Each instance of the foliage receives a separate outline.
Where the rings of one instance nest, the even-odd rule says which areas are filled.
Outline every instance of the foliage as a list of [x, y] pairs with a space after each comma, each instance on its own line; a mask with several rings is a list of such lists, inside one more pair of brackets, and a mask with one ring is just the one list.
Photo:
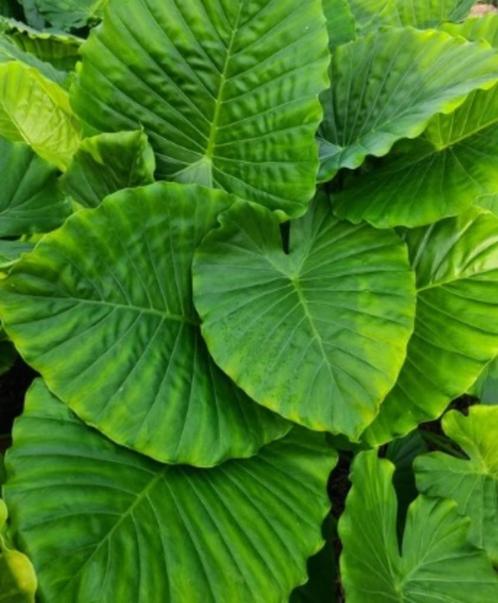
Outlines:
[[5, 602], [270, 603], [377, 603], [402, 602], [491, 603], [498, 600], [498, 386], [498, 15], [469, 20], [469, 0], [93, 0], [0, 0], [0, 376], [14, 364], [38, 371], [11, 436], [2, 428], [0, 524], [0, 600]]

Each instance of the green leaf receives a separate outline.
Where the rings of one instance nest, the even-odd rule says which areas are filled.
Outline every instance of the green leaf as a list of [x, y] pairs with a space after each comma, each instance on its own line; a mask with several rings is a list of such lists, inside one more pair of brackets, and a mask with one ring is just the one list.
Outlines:
[[318, 163], [315, 134], [322, 117], [318, 94], [328, 86], [327, 68], [329, 60], [327, 31], [320, 0], [270, 0], [192, 0], [180, 3], [175, 0], [146, 0], [130, 3], [110, 1], [102, 28], [94, 31], [82, 49], [83, 63], [72, 96], [73, 106], [88, 126], [99, 131], [127, 130], [143, 126], [155, 150], [158, 163], [158, 178], [216, 187], [294, 216], [302, 214], [314, 193]]
[[0, 31], [3, 31], [13, 43], [25, 52], [30, 53], [46, 63], [50, 64], [56, 69], [63, 72], [73, 70], [80, 57], [80, 47], [83, 41], [82, 39], [72, 35], [53, 32], [41, 32], [24, 24], [23, 22], [12, 19], [0, 19]]
[[326, 18], [329, 37], [329, 46], [332, 52], [338, 46], [348, 42], [356, 38], [355, 21], [348, 0], [322, 0], [324, 12]]
[[498, 193], [494, 194], [490, 194], [484, 195], [480, 197], [476, 200], [476, 205], [482, 208], [490, 211], [498, 217]]
[[33, 244], [29, 242], [20, 239], [8, 240], [0, 239], [0, 271], [8, 269], [18, 260], [22, 253], [25, 253], [29, 251], [33, 248]]
[[379, 444], [410, 431], [420, 422], [432, 420], [440, 416], [450, 402], [467, 391], [488, 362], [498, 354], [498, 218], [490, 213], [472, 209], [458, 217], [446, 219], [428, 227], [408, 231], [405, 236], [410, 252], [412, 264], [417, 276], [417, 310], [414, 333], [409, 344], [407, 357], [397, 383], [384, 402], [379, 415], [364, 436], [370, 444]]
[[58, 170], [36, 156], [32, 150], [22, 142], [14, 143], [0, 138], [0, 173], [2, 177], [2, 184], [0, 188], [0, 237], [10, 237], [37, 232], [46, 232], [60, 225], [71, 212], [70, 204], [66, 201], [58, 187]]
[[195, 304], [203, 321], [202, 331], [213, 358], [234, 381], [256, 401], [289, 419], [312, 429], [343, 433], [355, 440], [376, 415], [381, 401], [393, 385], [405, 357], [407, 341], [412, 332], [415, 299], [412, 273], [409, 269], [406, 248], [393, 231], [377, 231], [366, 225], [354, 226], [337, 220], [320, 197], [304, 218], [290, 224], [290, 253], [284, 252], [277, 217], [262, 206], [239, 203], [220, 217], [221, 227], [208, 234], [195, 255], [193, 267]]
[[461, 36], [471, 41], [485, 40], [495, 48], [498, 48], [498, 14], [489, 14], [482, 17], [469, 19], [460, 24], [454, 23], [446, 23], [442, 25], [441, 29], [455, 36]]
[[154, 181], [155, 159], [153, 151], [144, 132], [138, 131], [103, 134], [84, 139], [81, 143], [79, 149], [61, 182], [65, 192], [85, 207], [96, 207], [107, 195], [122, 189], [151, 183]]
[[423, 136], [415, 141], [401, 141], [396, 148], [380, 165], [376, 165], [370, 170], [352, 173], [344, 189], [333, 196], [334, 208], [338, 216], [356, 223], [364, 220], [379, 228], [398, 226], [414, 227], [429, 224], [446, 217], [457, 215], [471, 206], [480, 196], [497, 191], [498, 171], [498, 86], [491, 90], [472, 93], [463, 105], [450, 115], [437, 116], [432, 120]]
[[79, 144], [79, 124], [70, 107], [67, 93], [59, 86], [45, 77], [35, 69], [19, 62], [0, 63], [0, 135], [13, 141], [25, 141], [42, 158], [63, 170], [67, 167]]
[[467, 455], [467, 459], [456, 458], [441, 452], [435, 452], [418, 457], [415, 462], [417, 486], [422, 492], [431, 497], [445, 497], [453, 499], [457, 502], [459, 515], [470, 517], [472, 521], [469, 536], [470, 541], [480, 548], [485, 549], [494, 564], [498, 566], [498, 523], [496, 519], [498, 515], [498, 406], [472, 406], [467, 417], [456, 411], [450, 411], [443, 417], [442, 426], [445, 434], [457, 443]]
[[352, 0], [348, 0], [352, 12], [355, 18], [357, 30], [362, 36], [371, 31], [378, 31], [380, 27], [391, 26], [412, 26], [423, 29], [437, 27], [445, 21], [457, 21], [466, 17], [476, 0], [409, 0]]
[[33, 7], [38, 15], [52, 25], [55, 29], [68, 30], [82, 28], [102, 15], [103, 9], [109, 0], [19, 0], [25, 5], [29, 7]]
[[326, 445], [324, 436], [296, 428], [285, 438], [267, 446], [251, 459], [229, 461], [216, 469], [202, 470], [181, 466], [162, 465], [114, 444], [82, 423], [37, 380], [28, 396], [25, 413], [14, 428], [14, 445], [5, 457], [8, 477], [4, 490], [17, 538], [32, 559], [38, 573], [41, 598], [46, 601], [70, 601], [74, 603], [130, 601], [236, 603], [279, 603], [287, 600], [293, 587], [306, 581], [306, 559], [322, 547], [321, 523], [330, 506], [326, 491], [327, 478], [336, 461], [336, 453]]
[[52, 65], [41, 60], [34, 55], [21, 49], [10, 37], [0, 32], [0, 63], [14, 61], [18, 61], [36, 69], [45, 77], [62, 86], [66, 85], [67, 79], [67, 73], [55, 69]]
[[26, 556], [15, 550], [8, 548], [2, 534], [8, 516], [6, 504], [0, 498], [0, 601], [3, 603], [35, 603], [35, 593], [37, 589], [37, 579], [33, 568], [29, 560]]
[[483, 404], [498, 404], [498, 358], [496, 358], [488, 364], [481, 374], [476, 382], [469, 391], [473, 395], [479, 398], [480, 402]]
[[97, 427], [117, 443], [131, 447], [161, 461], [211, 466], [227, 458], [251, 456], [264, 444], [287, 433], [290, 425], [248, 399], [217, 367], [210, 358], [203, 342], [191, 296], [191, 263], [194, 250], [207, 231], [215, 225], [218, 213], [231, 205], [234, 198], [220, 191], [169, 183], [159, 183], [147, 187], [123, 191], [107, 199], [96, 209], [79, 211], [68, 219], [62, 228], [44, 237], [33, 250], [14, 265], [7, 279], [1, 282], [0, 308], [7, 332], [26, 361], [42, 374], [51, 390], [62, 399], [86, 422]]
[[421, 134], [432, 117], [439, 113], [452, 113], [474, 89], [490, 89], [498, 78], [498, 55], [484, 43], [470, 43], [442, 32], [417, 30], [407, 28], [390, 30], [364, 37], [338, 48], [333, 55], [331, 68], [332, 102], [325, 104], [325, 118], [320, 128], [321, 161], [320, 180], [328, 180], [341, 166], [353, 169], [361, 165], [367, 155], [382, 156], [387, 154], [395, 142], [402, 138], [415, 138]]
[[348, 603], [378, 603], [395, 602], [426, 603], [443, 601], [447, 603], [494, 603], [498, 598], [498, 580], [486, 555], [468, 542], [469, 519], [459, 517], [454, 501], [433, 499], [421, 495], [410, 505], [401, 545], [398, 545], [396, 530], [397, 500], [392, 481], [394, 466], [389, 461], [378, 459], [376, 451], [361, 452], [354, 462], [352, 474], [353, 485], [346, 502], [346, 509], [339, 522], [339, 532], [343, 546], [341, 558], [341, 576]]

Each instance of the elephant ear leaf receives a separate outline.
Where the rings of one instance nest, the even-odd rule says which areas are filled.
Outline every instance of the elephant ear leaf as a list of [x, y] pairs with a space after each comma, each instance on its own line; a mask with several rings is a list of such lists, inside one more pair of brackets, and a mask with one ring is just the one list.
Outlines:
[[71, 216], [60, 229], [45, 236], [31, 253], [26, 254], [14, 265], [6, 279], [1, 282], [0, 307], [6, 330], [27, 362], [40, 372], [50, 388], [82, 418], [118, 443], [130, 447], [161, 461], [211, 466], [227, 458], [251, 456], [264, 444], [287, 433], [291, 424], [249, 400], [221, 371], [210, 358], [200, 333], [199, 321], [193, 306], [191, 288], [191, 264], [194, 251], [202, 238], [216, 224], [217, 214], [233, 204], [234, 198], [221, 191], [171, 183], [159, 183], [115, 193], [95, 209], [84, 209]]
[[19, 0], [37, 21], [37, 26], [46, 22], [56, 29], [66, 31], [81, 28], [93, 21], [94, 22], [101, 16], [104, 8], [108, 0]]
[[48, 79], [34, 68], [17, 61], [0, 63], [0, 135], [13, 141], [23, 141], [45, 160], [63, 170], [68, 166], [79, 144], [80, 138], [79, 124], [70, 107], [67, 92], [54, 82]]
[[420, 422], [432, 420], [440, 416], [451, 400], [467, 392], [484, 368], [498, 353], [498, 218], [490, 213], [472, 209], [458, 217], [446, 219], [427, 227], [406, 231], [405, 237], [417, 279], [417, 308], [414, 333], [409, 343], [407, 357], [396, 384], [382, 405], [379, 415], [365, 433], [365, 438], [371, 443], [381, 444], [410, 431]]
[[498, 404], [498, 358], [496, 358], [488, 364], [477, 380], [469, 391], [470, 394], [477, 397], [482, 404]]
[[312, 429], [343, 433], [354, 439], [374, 419], [382, 400], [394, 383], [405, 356], [407, 342], [412, 332], [415, 299], [413, 278], [404, 244], [393, 231], [378, 231], [367, 225], [355, 226], [336, 219], [320, 197], [305, 217], [291, 223], [289, 253], [284, 249], [277, 217], [268, 210], [255, 204], [238, 203], [220, 217], [221, 227], [208, 234], [196, 253], [193, 266], [195, 304], [203, 321], [202, 331], [212, 356], [227, 374], [256, 401], [289, 419]]
[[42, 381], [36, 381], [28, 395], [25, 411], [14, 427], [14, 445], [6, 458], [7, 480], [4, 489], [7, 502], [12, 511], [14, 532], [37, 568], [42, 600], [74, 603], [166, 600], [172, 603], [207, 601], [214, 603], [286, 602], [293, 588], [306, 581], [306, 560], [323, 546], [321, 524], [330, 507], [325, 485], [338, 456], [326, 443], [324, 435], [295, 428], [286, 437], [263, 448], [253, 458], [229, 461], [213, 469], [200, 469], [179, 465], [163, 465], [115, 444], [76, 418], [65, 405], [51, 395]]
[[0, 498], [0, 600], [4, 603], [35, 603], [35, 593], [37, 589], [37, 579], [32, 565], [29, 559], [23, 554], [13, 549], [8, 546], [4, 532], [8, 515], [5, 503]]
[[416, 474], [417, 485], [420, 491], [432, 497], [448, 497], [457, 501], [459, 514], [470, 517], [472, 521], [469, 537], [475, 545], [486, 550], [494, 564], [498, 566], [498, 523], [496, 519], [498, 515], [498, 406], [472, 406], [467, 417], [457, 411], [450, 411], [444, 416], [442, 424], [445, 434], [460, 446], [468, 458], [457, 458], [441, 452], [435, 452], [417, 457], [414, 467]]
[[315, 135], [323, 114], [318, 96], [328, 85], [327, 69], [329, 61], [327, 30], [320, 0], [289, 0], [285, 2], [262, 0], [196, 0], [186, 3], [169, 0], [148, 0], [132, 2], [110, 1], [101, 27], [94, 31], [82, 49], [83, 61], [72, 97], [73, 105], [88, 127], [98, 131], [134, 129], [143, 126], [156, 153], [158, 164], [158, 178], [219, 188], [294, 216], [303, 213], [314, 192], [318, 163]]
[[439, 113], [450, 113], [463, 103], [468, 94], [474, 90], [491, 88], [498, 79], [498, 55], [486, 44], [471, 43], [438, 31], [419, 31], [412, 28], [388, 30], [361, 38], [337, 48], [333, 54], [331, 68], [331, 90], [324, 103], [325, 118], [320, 128], [321, 163], [320, 180], [329, 180], [339, 168], [358, 168], [368, 155], [385, 156], [396, 141], [402, 138], [415, 138], [423, 132], [432, 117]]
[[67, 194], [85, 207], [96, 207], [106, 196], [125, 188], [148, 184], [154, 182], [155, 160], [153, 151], [144, 132], [138, 131], [103, 134], [83, 139], [67, 171], [61, 180], [62, 187]]
[[398, 602], [427, 603], [431, 601], [444, 601], [448, 603], [494, 603], [498, 598], [498, 579], [486, 554], [468, 542], [469, 519], [460, 517], [453, 501], [429, 498], [421, 495], [409, 507], [401, 545], [399, 545], [396, 528], [397, 500], [392, 481], [394, 466], [391, 462], [377, 458], [377, 451], [361, 452], [354, 461], [352, 473], [352, 488], [346, 500], [346, 509], [339, 521], [339, 533], [343, 546], [341, 558], [341, 576], [348, 603], [375, 603]]

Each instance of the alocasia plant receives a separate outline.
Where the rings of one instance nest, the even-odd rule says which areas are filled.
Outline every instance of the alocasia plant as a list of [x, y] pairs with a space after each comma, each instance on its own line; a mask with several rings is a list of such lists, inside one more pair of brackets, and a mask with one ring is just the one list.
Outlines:
[[498, 15], [469, 20], [470, 0], [0, 0], [0, 404], [7, 406], [12, 382], [27, 383], [38, 372], [13, 431], [0, 420], [0, 479], [0, 602], [5, 603], [343, 603], [493, 603], [498, 600], [497, 400], [498, 317]]

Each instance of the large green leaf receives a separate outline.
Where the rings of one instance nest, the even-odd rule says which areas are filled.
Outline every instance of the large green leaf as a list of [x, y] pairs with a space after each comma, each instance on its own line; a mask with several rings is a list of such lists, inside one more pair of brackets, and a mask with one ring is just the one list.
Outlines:
[[414, 138], [421, 134], [432, 117], [439, 113], [452, 113], [474, 89], [489, 89], [498, 80], [498, 55], [485, 44], [471, 43], [442, 32], [407, 29], [389, 29], [379, 34], [372, 34], [337, 48], [333, 55], [331, 68], [332, 100], [325, 104], [325, 118], [319, 133], [322, 161], [320, 178], [327, 181], [340, 167], [355, 168], [361, 165], [367, 155], [383, 156], [387, 154], [395, 142], [402, 138]]
[[62, 169], [66, 168], [79, 144], [79, 124], [70, 107], [67, 93], [54, 82], [46, 78], [34, 68], [17, 61], [0, 63], [0, 135], [15, 141], [23, 141], [30, 145], [42, 158]]
[[467, 417], [456, 411], [450, 411], [443, 417], [442, 424], [444, 432], [461, 447], [468, 457], [467, 459], [457, 458], [441, 452], [435, 452], [418, 457], [415, 462], [416, 479], [418, 488], [429, 496], [453, 498], [458, 504], [458, 510], [461, 515], [470, 517], [472, 521], [469, 537], [475, 545], [485, 549], [496, 566], [498, 563], [498, 406], [472, 406]]
[[470, 41], [485, 40], [497, 49], [498, 45], [498, 15], [493, 13], [482, 17], [469, 19], [461, 23], [446, 23], [440, 28], [444, 31], [456, 36], [462, 36]]
[[25, 413], [14, 427], [14, 447], [6, 454], [7, 481], [4, 490], [18, 541], [30, 556], [38, 573], [41, 599], [48, 602], [107, 603], [130, 601], [137, 603], [256, 603], [279, 603], [287, 601], [293, 587], [306, 581], [306, 559], [322, 546], [321, 523], [330, 505], [326, 491], [327, 478], [336, 461], [336, 453], [325, 444], [324, 436], [296, 428], [287, 437], [262, 449], [254, 458], [229, 462], [210, 470], [160, 464], [114, 444], [83, 424], [38, 381], [29, 392]]
[[0, 173], [1, 177], [0, 196], [0, 237], [7, 237], [18, 236], [34, 232], [46, 232], [60, 225], [71, 212], [70, 204], [66, 201], [58, 187], [58, 170], [36, 156], [32, 150], [22, 142], [14, 143], [0, 138]]
[[343, 433], [355, 439], [376, 414], [382, 399], [393, 385], [405, 357], [407, 340], [412, 333], [415, 295], [405, 247], [393, 231], [375, 231], [367, 225], [353, 226], [334, 218], [327, 204], [320, 198], [304, 218], [291, 224], [289, 253], [284, 252], [277, 216], [261, 206], [240, 203], [220, 217], [221, 226], [206, 237], [195, 256], [193, 268], [195, 304], [203, 321], [202, 331], [214, 360], [255, 400], [291, 420], [313, 429]]
[[416, 229], [406, 232], [406, 239], [417, 278], [417, 310], [414, 333], [408, 347], [408, 355], [396, 385], [382, 405], [380, 413], [365, 435], [369, 443], [383, 443], [398, 435], [405, 435], [420, 422], [436, 419], [442, 413], [451, 400], [466, 392], [475, 381], [486, 364], [498, 354], [498, 218], [490, 213], [472, 209], [458, 217], [446, 219], [428, 227]]
[[21, 553], [8, 547], [5, 539], [2, 533], [5, 527], [7, 519], [7, 508], [4, 502], [0, 498], [0, 601], [3, 603], [35, 603], [35, 593], [37, 589], [37, 580], [32, 566], [28, 558]]
[[22, 22], [11, 19], [0, 19], [0, 30], [14, 43], [22, 50], [31, 54], [39, 58], [40, 60], [50, 64], [59, 71], [69, 71], [74, 69], [76, 63], [80, 57], [80, 47], [83, 40], [77, 37], [72, 35], [53, 32], [42, 32], [28, 26]]
[[62, 228], [44, 237], [32, 253], [24, 255], [13, 267], [8, 278], [1, 283], [0, 312], [8, 333], [27, 362], [42, 374], [51, 390], [88, 423], [96, 426], [118, 443], [132, 447], [161, 461], [210, 466], [230, 457], [244, 457], [255, 453], [261, 445], [285, 434], [290, 426], [275, 415], [255, 404], [236, 388], [210, 359], [201, 336], [191, 297], [191, 262], [194, 249], [207, 231], [215, 225], [218, 213], [230, 206], [234, 198], [220, 191], [169, 183], [160, 183], [118, 193], [93, 210], [81, 210], [67, 220]]
[[84, 139], [81, 143], [80, 147], [61, 182], [65, 192], [81, 204], [88, 207], [96, 207], [107, 195], [122, 189], [152, 183], [154, 179], [155, 163], [155, 157], [146, 135], [141, 130], [135, 131], [104, 134]]
[[339, 216], [355, 223], [364, 220], [380, 228], [402, 225], [410, 227], [425, 225], [446, 217], [459, 214], [473, 204], [480, 196], [498, 191], [498, 86], [491, 90], [472, 93], [463, 105], [450, 115], [437, 116], [432, 120], [423, 136], [415, 141], [402, 141], [397, 147], [381, 164], [363, 172], [354, 172], [346, 183], [345, 188], [333, 197], [334, 209]]
[[341, 558], [341, 577], [348, 603], [385, 603], [390, 602], [409, 603], [495, 603], [498, 598], [498, 580], [486, 555], [468, 542], [469, 519], [459, 517], [454, 501], [432, 499], [421, 495], [410, 505], [401, 546], [398, 542], [396, 531], [397, 499], [392, 483], [394, 467], [389, 461], [378, 459], [376, 451], [361, 452], [354, 462], [352, 474], [353, 485], [346, 502], [346, 509], [339, 522], [339, 532], [343, 546]]
[[303, 213], [314, 192], [318, 165], [315, 134], [323, 113], [317, 95], [328, 86], [327, 68], [329, 60], [327, 31], [320, 0], [251, 0], [190, 0], [180, 3], [175, 0], [111, 0], [102, 28], [95, 30], [83, 48], [83, 64], [72, 97], [73, 105], [86, 123], [100, 131], [133, 129], [143, 125], [156, 152], [158, 163], [158, 178], [214, 186], [294, 216]]

